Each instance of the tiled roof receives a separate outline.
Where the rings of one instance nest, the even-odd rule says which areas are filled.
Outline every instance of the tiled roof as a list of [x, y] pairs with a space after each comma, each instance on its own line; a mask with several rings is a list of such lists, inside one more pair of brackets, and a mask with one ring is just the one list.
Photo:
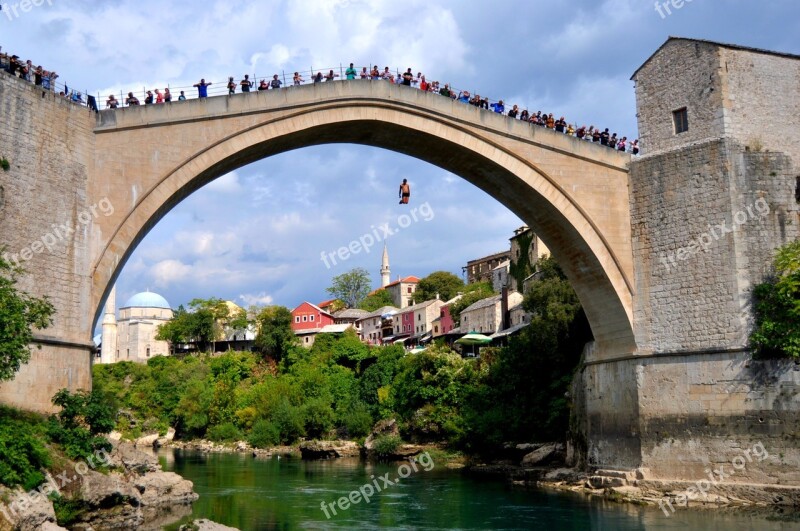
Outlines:
[[355, 308], [348, 309], [341, 310], [333, 314], [333, 317], [339, 319], [348, 319], [346, 318], [355, 319], [361, 319], [370, 313], [364, 310]]
[[359, 318], [358, 320], [362, 320], [370, 318], [379, 317], [387, 313], [394, 312], [400, 312], [400, 309], [393, 306], [384, 306]]
[[417, 277], [413, 276], [407, 276], [409, 277], [402, 278], [396, 281], [390, 283], [384, 288], [391, 286], [396, 285], [402, 282], [403, 283], [417, 283], [421, 280]]
[[463, 310], [462, 309], [462, 313], [487, 307], [492, 306], [496, 304], [501, 302], [501, 295], [495, 295], [490, 297], [480, 300], [474, 303]]

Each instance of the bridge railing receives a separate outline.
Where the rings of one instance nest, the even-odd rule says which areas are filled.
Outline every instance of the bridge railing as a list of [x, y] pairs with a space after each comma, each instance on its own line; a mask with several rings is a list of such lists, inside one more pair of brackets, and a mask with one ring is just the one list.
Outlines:
[[[332, 71], [335, 76], [333, 80], [337, 81], [346, 79], [345, 72], [349, 67], [341, 64], [334, 67], [312, 68], [308, 70], [274, 72], [266, 74], [256, 72], [246, 73], [253, 84], [249, 92], [257, 92], [262, 79], [269, 85], [274, 75], [278, 76], [282, 88], [289, 88], [295, 86], [294, 77], [296, 72], [302, 80], [299, 85], [313, 84], [315, 74], [320, 73], [324, 76]], [[167, 84], [166, 86], [146, 87], [139, 87], [113, 94], [119, 102], [120, 107], [124, 106], [129, 92], [138, 99], [140, 104], [144, 104], [148, 89], [154, 93], [158, 89], [163, 93], [168, 87], [173, 102], [177, 101], [182, 90], [186, 99], [199, 99], [198, 91], [194, 84], [186, 85], [179, 85]], [[228, 80], [218, 80], [212, 79], [208, 81], [207, 93], [208, 97], [229, 95]], [[97, 92], [96, 97], [99, 108], [106, 108], [106, 102], [110, 94], [101, 94]], [[235, 94], [243, 93], [240, 83], [244, 78], [243, 73], [240, 77], [234, 76]], [[361, 73], [363, 68], [367, 68], [368, 75], [376, 65], [354, 66], [358, 73], [356, 79], [361, 80]], [[397, 85], [398, 79], [402, 79], [403, 69], [389, 69]], [[418, 87], [418, 80], [416, 74], [412, 86]], [[373, 80], [369, 76], [367, 80], [388, 82], [382, 79]], [[384, 72], [385, 67], [378, 67], [380, 74]], [[462, 90], [451, 87], [457, 94]], [[444, 87], [445, 83], [440, 82], [440, 87]], [[490, 104], [497, 101], [489, 99]], [[329, 82], [323, 78], [322, 82]], [[470, 90], [471, 95], [476, 93]], [[273, 90], [271, 85], [268, 90]]]

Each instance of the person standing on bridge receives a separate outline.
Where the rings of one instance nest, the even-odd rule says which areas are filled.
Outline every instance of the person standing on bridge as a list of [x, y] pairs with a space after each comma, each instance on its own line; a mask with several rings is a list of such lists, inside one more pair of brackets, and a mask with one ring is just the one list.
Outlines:
[[227, 84], [227, 87], [229, 91], [229, 95], [234, 95], [235, 93], [236, 88], [236, 84], [233, 77], [231, 75]]
[[399, 191], [399, 197], [400, 199], [399, 204], [408, 204], [410, 197], [410, 186], [407, 181], [407, 179], [403, 179], [402, 183], [400, 184]]
[[349, 68], [346, 69], [345, 74], [347, 80], [355, 80], [358, 73], [356, 69], [354, 68], [354, 64], [352, 63], [351, 62]]
[[246, 92], [250, 92], [251, 87], [253, 86], [253, 82], [249, 80], [249, 75], [245, 74], [243, 79], [240, 83], [241, 87], [241, 91], [244, 93]]
[[278, 89], [282, 86], [282, 81], [279, 79], [277, 74], [273, 74], [273, 78], [270, 82], [270, 87], [273, 89]]
[[207, 83], [206, 83], [204, 78], [202, 78], [198, 84], [192, 86], [197, 87], [198, 91], [198, 97], [201, 98], [206, 98], [207, 96], [207, 87], [211, 85], [212, 83], [211, 82]]
[[411, 67], [410, 69], [409, 67], [406, 72], [402, 75], [402, 84], [410, 87], [414, 78]]

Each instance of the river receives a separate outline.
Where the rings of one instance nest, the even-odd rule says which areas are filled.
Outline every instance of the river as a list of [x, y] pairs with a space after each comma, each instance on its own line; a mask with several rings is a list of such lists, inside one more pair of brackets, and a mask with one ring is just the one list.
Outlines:
[[[206, 454], [165, 450], [160, 455], [165, 470], [173, 471], [192, 481], [200, 498], [192, 506], [192, 514], [166, 529], [172, 530], [197, 518], [205, 518], [244, 530], [343, 529], [437, 530], [442, 529], [527, 529], [552, 531], [569, 530], [707, 530], [734, 531], [755, 529], [761, 531], [798, 529], [798, 520], [782, 521], [778, 518], [727, 510], [690, 510], [679, 508], [668, 518], [658, 507], [644, 507], [588, 498], [581, 494], [562, 493], [512, 486], [506, 482], [448, 469], [431, 461], [421, 460], [415, 467], [399, 468], [400, 463], [366, 463], [357, 459], [310, 461], [288, 458], [256, 458], [240, 454]], [[351, 495], [356, 502], [340, 500]]]

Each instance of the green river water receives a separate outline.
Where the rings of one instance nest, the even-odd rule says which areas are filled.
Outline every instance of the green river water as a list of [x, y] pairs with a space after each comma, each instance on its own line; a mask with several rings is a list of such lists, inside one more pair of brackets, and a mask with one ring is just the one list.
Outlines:
[[[206, 454], [166, 450], [160, 455], [165, 470], [173, 471], [192, 481], [200, 499], [194, 503], [191, 514], [166, 529], [172, 530], [199, 517], [244, 530], [345, 529], [439, 530], [445, 529], [622, 530], [725, 530], [800, 530], [800, 521], [774, 513], [755, 514], [725, 510], [699, 510], [678, 508], [668, 518], [658, 507], [643, 507], [588, 498], [584, 495], [554, 492], [513, 486], [503, 480], [472, 475], [428, 462], [426, 467], [398, 469], [400, 463], [368, 463], [355, 459], [314, 461], [286, 458], [259, 458], [238, 454]], [[363, 498], [343, 511], [336, 505], [337, 500], [361, 489], [370, 494], [367, 484], [380, 487], [366, 504]], [[321, 508], [322, 501], [326, 503], [329, 519]], [[337, 512], [335, 516], [327, 504], [332, 504]], [[392, 482], [389, 487], [381, 476]], [[398, 473], [409, 476], [400, 479]]]

